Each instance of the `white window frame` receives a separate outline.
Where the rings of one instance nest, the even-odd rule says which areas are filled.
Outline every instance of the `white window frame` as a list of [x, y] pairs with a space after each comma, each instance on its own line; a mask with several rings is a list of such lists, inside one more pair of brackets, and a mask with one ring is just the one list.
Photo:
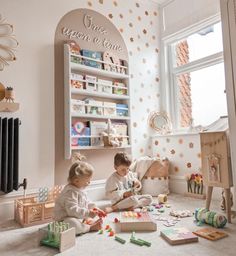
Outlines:
[[188, 37], [189, 36], [200, 31], [205, 28], [215, 24], [221, 21], [220, 13], [189, 27], [182, 30], [177, 33], [162, 38], [161, 47], [162, 51], [161, 60], [162, 87], [161, 88], [162, 97], [161, 108], [166, 110], [170, 117], [172, 124], [173, 133], [183, 132], [187, 132], [190, 128], [182, 128], [178, 125], [180, 120], [178, 108], [178, 99], [177, 80], [177, 76], [184, 73], [191, 72], [205, 68], [224, 62], [223, 51], [218, 53], [207, 56], [183, 65], [182, 66], [174, 67], [173, 62], [173, 57], [172, 55], [174, 51], [170, 48], [174, 45], [173, 44]]

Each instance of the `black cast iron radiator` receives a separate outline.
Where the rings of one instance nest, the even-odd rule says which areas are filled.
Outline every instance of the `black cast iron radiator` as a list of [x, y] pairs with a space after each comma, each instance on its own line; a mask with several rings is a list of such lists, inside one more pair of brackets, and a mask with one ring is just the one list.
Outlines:
[[0, 118], [0, 191], [5, 192], [3, 193], [8, 193], [14, 190], [18, 190], [19, 186], [19, 128], [20, 122], [18, 118], [13, 119], [13, 118]]

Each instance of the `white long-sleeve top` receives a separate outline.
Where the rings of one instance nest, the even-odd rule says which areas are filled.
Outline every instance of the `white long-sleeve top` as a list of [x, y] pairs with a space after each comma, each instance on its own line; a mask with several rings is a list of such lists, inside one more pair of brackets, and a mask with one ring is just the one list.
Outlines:
[[123, 199], [123, 194], [128, 191], [130, 191], [133, 186], [133, 182], [138, 181], [133, 172], [129, 171], [127, 175], [123, 177], [121, 176], [116, 172], [115, 172], [107, 179], [105, 188], [106, 192], [106, 196], [112, 201], [112, 204], [114, 204], [122, 199]]
[[83, 219], [88, 217], [89, 215], [89, 209], [93, 208], [95, 205], [88, 200], [86, 193], [83, 189], [78, 188], [73, 185], [67, 184], [64, 188], [56, 200], [55, 205], [54, 212], [55, 216], [55, 220], [59, 221], [62, 220], [67, 217], [74, 217], [79, 219]]

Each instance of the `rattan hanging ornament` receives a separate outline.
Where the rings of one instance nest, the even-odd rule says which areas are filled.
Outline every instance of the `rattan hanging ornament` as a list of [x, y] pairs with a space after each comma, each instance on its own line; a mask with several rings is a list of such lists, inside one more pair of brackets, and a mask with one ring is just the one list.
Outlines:
[[0, 71], [2, 71], [3, 70], [5, 66], [9, 65], [8, 61], [12, 61], [16, 60], [16, 57], [14, 51], [19, 44], [15, 37], [12, 33], [13, 33], [13, 25], [10, 24], [5, 22], [5, 19], [2, 19], [2, 17], [0, 14]]

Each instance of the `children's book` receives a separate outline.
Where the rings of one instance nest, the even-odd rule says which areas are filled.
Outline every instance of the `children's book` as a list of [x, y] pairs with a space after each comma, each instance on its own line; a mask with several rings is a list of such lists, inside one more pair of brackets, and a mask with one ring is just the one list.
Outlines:
[[166, 241], [172, 245], [184, 244], [194, 242], [198, 242], [198, 237], [187, 229], [182, 227], [178, 228], [170, 228], [162, 230], [161, 230], [160, 234]]
[[213, 228], [203, 228], [201, 229], [200, 229], [194, 232], [193, 233], [203, 238], [205, 238], [212, 241], [218, 240], [220, 239], [228, 236], [228, 234], [226, 233]]

